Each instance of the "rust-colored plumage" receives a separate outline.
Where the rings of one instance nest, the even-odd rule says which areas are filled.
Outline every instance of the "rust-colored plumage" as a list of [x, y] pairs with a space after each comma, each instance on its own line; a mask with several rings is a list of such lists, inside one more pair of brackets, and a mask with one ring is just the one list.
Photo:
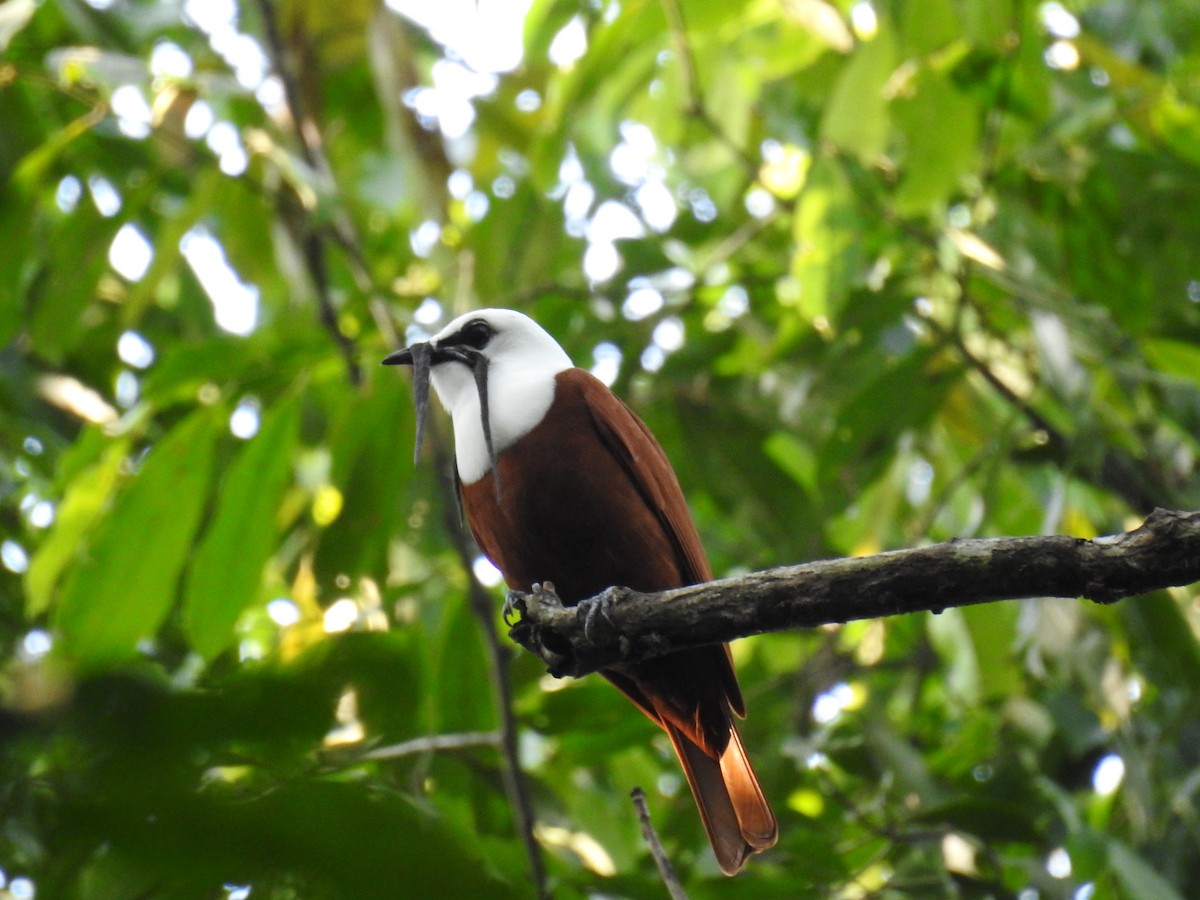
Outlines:
[[[710, 568], [670, 463], [647, 427], [605, 386], [587, 371], [572, 367], [555, 376], [554, 400], [542, 422], [500, 454], [496, 464], [504, 492], [495, 491], [495, 469], [462, 489], [463, 506], [472, 532], [484, 553], [498, 566], [511, 589], [529, 590], [534, 582], [551, 581], [564, 603], [574, 604], [615, 584], [652, 592], [711, 579]], [[750, 854], [775, 844], [777, 824], [758, 784], [732, 719], [744, 715], [744, 706], [726, 647], [711, 647], [676, 653], [632, 666], [604, 671], [604, 675], [668, 733], [691, 787], [720, 867], [728, 874], [736, 874]]]
[[[575, 604], [614, 585], [655, 592], [711, 579], [711, 571], [670, 462], [645, 425], [598, 379], [575, 366], [553, 338], [529, 318], [513, 310], [492, 309], [463, 314], [432, 338], [391, 354], [383, 362], [413, 366], [419, 442], [430, 383], [452, 416], [463, 507], [476, 541], [514, 589], [529, 591], [534, 583], [551, 581], [564, 603]], [[776, 843], [777, 823], [760, 788], [732, 719], [746, 712], [726, 647], [707, 647], [608, 670], [602, 673], [667, 733], [683, 767], [720, 867], [734, 875], [751, 855]]]

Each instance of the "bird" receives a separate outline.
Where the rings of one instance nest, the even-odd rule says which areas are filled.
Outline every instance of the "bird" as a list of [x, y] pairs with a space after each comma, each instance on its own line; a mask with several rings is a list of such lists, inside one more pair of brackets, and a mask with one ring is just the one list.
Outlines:
[[[615, 585], [650, 593], [711, 580], [712, 572], [673, 468], [661, 446], [641, 419], [590, 371], [575, 366], [558, 342], [529, 316], [511, 309], [481, 309], [457, 317], [432, 337], [386, 356], [383, 364], [413, 366], [419, 460], [430, 383], [452, 421], [459, 497], [466, 521], [480, 549], [500, 571], [510, 590], [529, 591], [548, 582], [565, 605], [574, 605]], [[760, 786], [734, 721], [746, 713], [727, 644], [677, 651], [658, 658], [602, 670], [603, 675], [666, 732], [682, 766], [719, 867], [727, 876], [737, 874], [750, 856], [777, 843], [777, 820]]]

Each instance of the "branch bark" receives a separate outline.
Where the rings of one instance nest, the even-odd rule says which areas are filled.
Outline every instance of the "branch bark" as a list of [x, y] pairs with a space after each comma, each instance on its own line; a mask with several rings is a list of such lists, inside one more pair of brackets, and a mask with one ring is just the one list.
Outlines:
[[616, 586], [573, 607], [564, 607], [548, 585], [529, 593], [511, 592], [508, 607], [521, 614], [509, 636], [543, 660], [553, 676], [579, 676], [614, 665], [632, 663], [683, 649], [728, 641], [755, 634], [894, 615], [1021, 598], [1087, 598], [1100, 603], [1200, 581], [1200, 513], [1157, 509], [1136, 530], [1090, 540], [1065, 536], [959, 539], [921, 548], [787, 566], [658, 593], [642, 593]]

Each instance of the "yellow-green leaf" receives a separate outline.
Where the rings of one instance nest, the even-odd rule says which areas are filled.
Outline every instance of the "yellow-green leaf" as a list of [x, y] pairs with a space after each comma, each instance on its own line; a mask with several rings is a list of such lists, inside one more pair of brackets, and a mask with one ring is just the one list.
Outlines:
[[889, 24], [881, 22], [879, 31], [873, 39], [857, 46], [837, 80], [821, 121], [821, 138], [829, 141], [869, 163], [875, 161], [886, 149], [889, 122], [885, 89], [896, 65], [895, 39]]
[[233, 636], [233, 628], [241, 611], [252, 601], [261, 584], [263, 568], [272, 553], [278, 534], [277, 512], [290, 477], [292, 452], [299, 418], [297, 401], [291, 400], [268, 416], [261, 430], [241, 450], [223, 478], [214, 519], [203, 538], [188, 573], [183, 612], [183, 625], [192, 644], [203, 656], [211, 658], [227, 646]]
[[88, 534], [97, 523], [116, 486], [120, 466], [128, 451], [128, 441], [114, 441], [102, 454], [99, 459], [71, 481], [58, 508], [53, 529], [39, 547], [25, 576], [26, 612], [31, 617], [39, 615], [49, 607], [54, 589], [62, 573], [83, 546]]
[[120, 497], [83, 558], [67, 578], [53, 621], [60, 634], [59, 649], [83, 668], [132, 656], [139, 640], [154, 635], [173, 604], [179, 574], [191, 550], [193, 538], [208, 495], [214, 441], [218, 420], [211, 409], [205, 409], [184, 420], [151, 449], [141, 469]]

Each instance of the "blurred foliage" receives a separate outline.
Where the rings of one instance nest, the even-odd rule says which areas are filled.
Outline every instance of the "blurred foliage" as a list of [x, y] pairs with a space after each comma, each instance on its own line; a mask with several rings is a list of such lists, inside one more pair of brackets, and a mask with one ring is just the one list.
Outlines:
[[[472, 305], [515, 305], [539, 319], [584, 366], [600, 366], [658, 434], [677, 468], [718, 574], [967, 536], [1120, 531], [1154, 506], [1200, 508], [1200, 7], [1170, 0], [922, 0], [624, 0], [533, 0], [523, 21], [521, 63], [502, 75], [474, 74], [450, 40], [374, 3], [8, 0], [0, 10], [0, 887], [21, 898], [523, 896], [532, 892], [494, 741], [367, 759], [362, 750], [429, 736], [493, 731], [499, 719], [437, 461], [412, 462], [413, 420], [406, 379], [376, 365], [385, 353]], [[530, 656], [514, 657], [512, 689], [540, 839], [555, 896], [662, 897], [627, 791], [643, 785], [665, 844], [692, 897], [1185, 897], [1200, 881], [1200, 609], [1194, 587], [1102, 608], [1062, 601], [1009, 603], [756, 638], [734, 648], [751, 714], [743, 731], [781, 819], [781, 843], [731, 882], [719, 876], [664, 737], [599, 679], [551, 685]], [[518, 22], [463, 2], [453, 15], [494, 49]]]

